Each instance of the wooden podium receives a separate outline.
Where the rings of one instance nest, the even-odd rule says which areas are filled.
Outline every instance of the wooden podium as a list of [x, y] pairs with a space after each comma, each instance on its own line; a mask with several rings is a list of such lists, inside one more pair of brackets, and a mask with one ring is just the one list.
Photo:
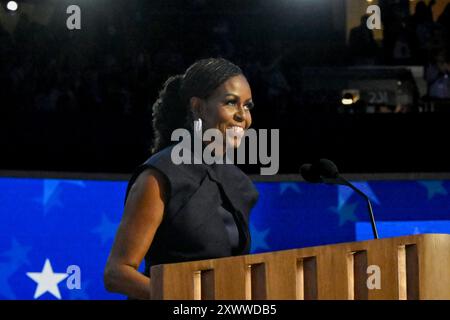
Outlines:
[[353, 299], [450, 299], [450, 234], [424, 234], [419, 235], [331, 245], [242, 256], [154, 266], [151, 270], [151, 291], [152, 299], [188, 300], [238, 300]]

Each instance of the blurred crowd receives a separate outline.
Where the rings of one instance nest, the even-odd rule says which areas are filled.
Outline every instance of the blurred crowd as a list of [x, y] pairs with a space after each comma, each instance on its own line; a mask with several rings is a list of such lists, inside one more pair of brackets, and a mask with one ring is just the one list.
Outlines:
[[[256, 44], [236, 37], [231, 23], [225, 19], [212, 19], [208, 22], [204, 16], [196, 23], [178, 21], [184, 17], [176, 13], [146, 17], [137, 11], [131, 17], [116, 7], [115, 13], [95, 22], [88, 32], [69, 31], [56, 25], [65, 25], [64, 21], [52, 20], [46, 25], [40, 24], [21, 14], [13, 33], [9, 33], [0, 26], [0, 112], [93, 112], [121, 114], [140, 114], [150, 112], [153, 103], [168, 76], [182, 72], [194, 61], [204, 57], [219, 56], [229, 59], [239, 65], [250, 79], [254, 91], [259, 91], [259, 98], [266, 103], [281, 96], [285, 97], [290, 88], [278, 62], [283, 54], [282, 46], [277, 40], [267, 41], [264, 52], [255, 51]], [[173, 15], [178, 19], [177, 23], [172, 23]], [[192, 30], [182, 30], [186, 25]]]
[[349, 41], [349, 49], [353, 64], [419, 65], [425, 67], [425, 79], [428, 85], [428, 98], [450, 99], [450, 83], [449, 79], [450, 69], [450, 3], [436, 20], [433, 17], [432, 8], [437, 3], [433, 0], [427, 4], [423, 1], [417, 2], [413, 15], [409, 14], [409, 4], [407, 0], [393, 1], [380, 1], [383, 26], [383, 39], [381, 45], [377, 44], [374, 38], [373, 32], [366, 27], [368, 15], [361, 18], [361, 25], [351, 30]]
[[[185, 68], [199, 58], [213, 56], [222, 56], [241, 66], [248, 77], [257, 100], [263, 108], [275, 103], [280, 114], [286, 113], [301, 100], [299, 87], [302, 62], [305, 66], [309, 61], [300, 61], [303, 57], [292, 53], [291, 47], [285, 40], [274, 38], [264, 39], [263, 43], [251, 37], [244, 37], [230, 19], [203, 16], [196, 22], [196, 15], [162, 15], [144, 16], [143, 11], [134, 11], [131, 16], [124, 13], [120, 11], [103, 19], [87, 32], [68, 32], [65, 28], [57, 27], [51, 18], [48, 25], [39, 24], [22, 14], [13, 33], [9, 33], [0, 26], [0, 112], [107, 112], [121, 114], [135, 114], [148, 113], [164, 81], [168, 76], [182, 72]], [[365, 27], [366, 16], [362, 18], [361, 26], [352, 30], [349, 43], [350, 64], [412, 64], [425, 66], [430, 95], [442, 98], [450, 98], [448, 76], [449, 72], [450, 4], [435, 22], [431, 13], [432, 2], [428, 7], [424, 2], [418, 2], [414, 15], [383, 15], [384, 39], [381, 45], [374, 40], [372, 32]], [[205, 5], [203, 1], [194, 1], [197, 6]], [[336, 63], [349, 63], [347, 57]], [[188, 22], [183, 23], [182, 19], [193, 19]]]

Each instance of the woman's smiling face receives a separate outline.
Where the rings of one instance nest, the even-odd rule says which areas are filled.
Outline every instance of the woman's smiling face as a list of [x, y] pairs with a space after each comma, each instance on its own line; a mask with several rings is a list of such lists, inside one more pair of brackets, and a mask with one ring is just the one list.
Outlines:
[[[252, 96], [250, 86], [246, 78], [242, 75], [238, 75], [230, 78], [218, 87], [210, 96], [205, 99], [200, 99], [193, 103], [202, 105], [198, 110], [199, 117], [202, 118], [203, 130], [214, 128], [219, 130], [226, 139], [224, 143], [235, 148], [238, 148], [246, 130], [251, 126], [252, 120], [250, 111], [254, 105], [252, 100]], [[228, 129], [232, 136], [226, 134]]]

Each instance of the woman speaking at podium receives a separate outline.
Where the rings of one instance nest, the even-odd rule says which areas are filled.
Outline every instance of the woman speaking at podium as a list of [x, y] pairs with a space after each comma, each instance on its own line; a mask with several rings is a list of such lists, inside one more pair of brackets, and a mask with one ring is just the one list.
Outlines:
[[[210, 58], [198, 61], [189, 67], [184, 74], [171, 77], [167, 80], [153, 108], [153, 122], [154, 138], [151, 157], [136, 169], [128, 183], [123, 216], [105, 268], [104, 277], [105, 286], [108, 291], [121, 293], [135, 299], [150, 299], [150, 268], [155, 265], [248, 254], [250, 249], [250, 235], [248, 221], [250, 211], [257, 201], [258, 193], [251, 180], [234, 164], [194, 164], [175, 164], [171, 156], [175, 143], [171, 141], [172, 132], [179, 128], [186, 128], [193, 136], [202, 134], [206, 129], [218, 129], [225, 137], [222, 150], [226, 150], [224, 143], [235, 148], [239, 147], [243, 134], [250, 126], [252, 121], [250, 111], [253, 105], [250, 87], [240, 68], [227, 60]], [[144, 275], [137, 270], [144, 259], [145, 269]], [[226, 133], [231, 129], [236, 135], [230, 138]], [[202, 143], [203, 149], [212, 141]]]

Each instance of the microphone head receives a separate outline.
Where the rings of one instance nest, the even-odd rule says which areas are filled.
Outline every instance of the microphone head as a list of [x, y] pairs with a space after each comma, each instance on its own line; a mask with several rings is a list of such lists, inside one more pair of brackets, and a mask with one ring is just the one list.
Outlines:
[[318, 171], [315, 169], [313, 165], [309, 164], [303, 164], [300, 169], [300, 173], [304, 180], [311, 183], [319, 183], [323, 182], [323, 180], [320, 175]]
[[331, 161], [327, 159], [321, 159], [312, 167], [317, 167], [317, 169], [316, 169], [321, 177], [329, 179], [337, 179], [339, 176], [339, 172], [337, 166]]

